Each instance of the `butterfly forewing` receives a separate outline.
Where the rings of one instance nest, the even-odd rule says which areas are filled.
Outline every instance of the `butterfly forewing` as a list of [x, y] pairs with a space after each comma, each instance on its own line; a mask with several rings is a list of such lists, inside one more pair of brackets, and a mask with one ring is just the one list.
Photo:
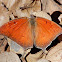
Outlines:
[[28, 21], [30, 21], [26, 18], [22, 18], [20, 19], [16, 19], [9, 22], [5, 24], [1, 27], [0, 28], [0, 33], [10, 38], [16, 42], [20, 45], [25, 48], [30, 47], [33, 45], [31, 34], [31, 29]]
[[42, 48], [46, 48], [51, 42], [52, 41], [61, 33], [62, 29], [62, 28], [52, 21], [42, 18], [36, 18], [37, 27], [36, 28], [36, 37], [37, 35], [36, 42], [36, 46]]

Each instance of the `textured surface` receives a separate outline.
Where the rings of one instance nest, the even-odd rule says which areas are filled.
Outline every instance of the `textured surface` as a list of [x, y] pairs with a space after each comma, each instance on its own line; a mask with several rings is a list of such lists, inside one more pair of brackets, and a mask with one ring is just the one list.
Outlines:
[[62, 41], [54, 47], [50, 49], [50, 52], [49, 50], [47, 57], [46, 55], [46, 59], [50, 60], [52, 62], [62, 62]]
[[1, 53], [0, 56], [0, 62], [21, 62], [19, 58], [15, 53], [11, 52], [3, 52], [5, 53]]

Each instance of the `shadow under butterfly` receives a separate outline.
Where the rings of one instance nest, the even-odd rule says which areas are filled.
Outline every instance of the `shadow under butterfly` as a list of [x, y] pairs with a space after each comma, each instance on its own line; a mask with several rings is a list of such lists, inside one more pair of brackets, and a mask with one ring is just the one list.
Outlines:
[[49, 46], [54, 39], [61, 34], [62, 34], [62, 29], [59, 25], [54, 22], [44, 18], [38, 17], [30, 17], [32, 18], [22, 17], [24, 18], [17, 19], [10, 21], [7, 23], [6, 23], [0, 27], [0, 34], [4, 35], [8, 37], [13, 40], [20, 45], [25, 49], [31, 47], [33, 47], [33, 45], [38, 48], [45, 49]]

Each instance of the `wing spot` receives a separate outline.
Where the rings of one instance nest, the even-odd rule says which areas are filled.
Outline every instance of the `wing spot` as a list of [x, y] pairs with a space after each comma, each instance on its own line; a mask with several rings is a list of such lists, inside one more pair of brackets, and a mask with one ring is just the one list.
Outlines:
[[16, 24], [18, 23], [14, 21], [13, 23]]
[[46, 23], [47, 25], [47, 20]]

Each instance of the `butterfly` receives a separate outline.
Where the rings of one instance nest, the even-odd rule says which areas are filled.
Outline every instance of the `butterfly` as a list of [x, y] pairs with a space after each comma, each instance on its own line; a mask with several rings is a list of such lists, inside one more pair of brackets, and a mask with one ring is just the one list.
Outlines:
[[13, 40], [24, 48], [27, 49], [25, 48], [33, 47], [34, 44], [36, 47], [44, 49], [48, 47], [55, 38], [62, 33], [62, 29], [59, 25], [54, 22], [44, 18], [38, 17], [33, 17], [29, 18], [25, 17], [21, 17], [23, 18], [13, 20], [6, 23], [0, 27], [0, 34], [4, 35], [8, 37]]

